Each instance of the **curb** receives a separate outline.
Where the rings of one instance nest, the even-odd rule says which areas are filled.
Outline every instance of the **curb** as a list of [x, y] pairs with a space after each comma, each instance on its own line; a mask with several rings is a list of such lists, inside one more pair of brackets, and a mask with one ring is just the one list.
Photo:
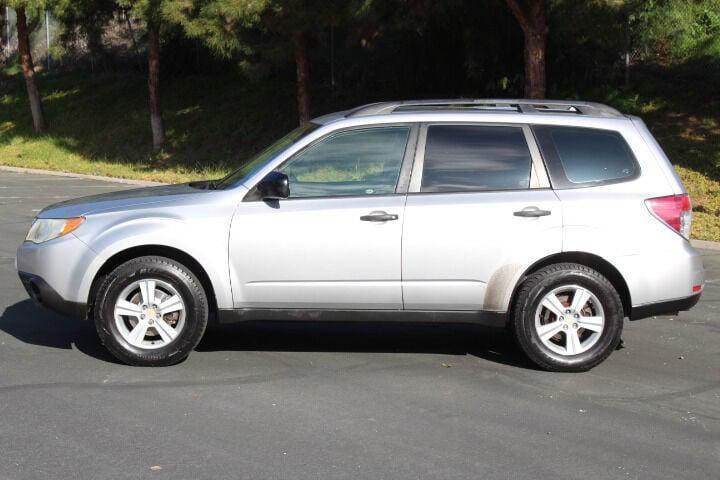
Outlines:
[[32, 174], [38, 174], [64, 177], [77, 178], [132, 185], [145, 186], [152, 186], [167, 185], [167, 183], [149, 181], [135, 180], [103, 176], [48, 170], [28, 168], [8, 166], [0, 165], [0, 171], [6, 171], [15, 173]]
[[720, 242], [701, 240], [693, 240], [689, 241], [693, 247], [699, 249], [712, 250], [716, 251], [720, 251]]

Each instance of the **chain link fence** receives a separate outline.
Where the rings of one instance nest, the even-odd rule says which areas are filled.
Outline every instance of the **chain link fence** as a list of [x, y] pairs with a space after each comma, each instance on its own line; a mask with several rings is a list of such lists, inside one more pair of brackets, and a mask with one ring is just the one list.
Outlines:
[[[58, 39], [62, 32], [62, 25], [51, 14], [47, 13], [40, 20], [31, 35], [31, 46], [33, 58], [37, 68], [52, 69], [54, 57], [59, 48]], [[3, 5], [0, 9], [0, 64], [6, 65], [14, 60], [18, 50], [18, 45], [16, 21], [16, 12], [11, 8]]]

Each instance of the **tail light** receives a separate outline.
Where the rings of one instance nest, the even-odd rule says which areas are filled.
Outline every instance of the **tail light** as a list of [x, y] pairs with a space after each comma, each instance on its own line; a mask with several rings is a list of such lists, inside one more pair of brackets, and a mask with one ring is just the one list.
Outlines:
[[689, 239], [691, 226], [692, 211], [690, 197], [686, 194], [653, 198], [645, 200], [646, 205], [654, 215], [668, 226], [687, 239]]

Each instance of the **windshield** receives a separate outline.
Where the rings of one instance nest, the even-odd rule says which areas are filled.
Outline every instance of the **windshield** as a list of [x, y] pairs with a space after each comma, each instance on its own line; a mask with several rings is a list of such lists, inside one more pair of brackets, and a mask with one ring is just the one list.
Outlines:
[[292, 131], [258, 153], [246, 162], [239, 168], [214, 184], [214, 188], [222, 189], [236, 184], [241, 182], [257, 170], [266, 164], [270, 160], [289, 147], [313, 131], [320, 127], [320, 125], [308, 122]]

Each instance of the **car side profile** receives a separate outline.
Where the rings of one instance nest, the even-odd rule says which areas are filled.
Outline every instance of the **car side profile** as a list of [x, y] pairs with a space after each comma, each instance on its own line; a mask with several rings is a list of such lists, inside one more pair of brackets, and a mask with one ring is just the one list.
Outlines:
[[51, 205], [38, 214], [17, 253], [17, 271], [30, 296], [45, 307], [94, 321], [101, 341], [121, 361], [134, 365], [171, 365], [187, 357], [202, 337], [210, 317], [221, 323], [251, 320], [466, 322], [509, 327], [523, 352], [541, 368], [560, 371], [585, 371], [604, 361], [619, 344], [625, 318], [632, 320], [689, 309], [698, 301], [704, 286], [703, 261], [690, 244], [691, 200], [666, 156], [641, 119], [595, 103], [564, 101], [461, 99], [377, 103], [320, 117], [292, 131], [222, 180], [145, 188], [82, 198]]

